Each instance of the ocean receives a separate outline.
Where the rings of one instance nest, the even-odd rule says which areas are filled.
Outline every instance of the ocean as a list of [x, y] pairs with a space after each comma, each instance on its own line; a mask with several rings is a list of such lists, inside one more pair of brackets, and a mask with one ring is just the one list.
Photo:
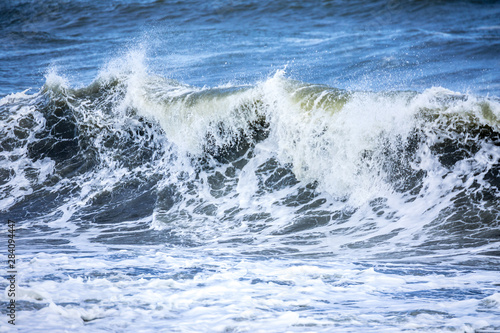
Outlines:
[[42, 1], [4, 0], [0, 7], [0, 205], [2, 267], [0, 332], [500, 332], [500, 3], [496, 1], [393, 0], [271, 1], [242, 0]]

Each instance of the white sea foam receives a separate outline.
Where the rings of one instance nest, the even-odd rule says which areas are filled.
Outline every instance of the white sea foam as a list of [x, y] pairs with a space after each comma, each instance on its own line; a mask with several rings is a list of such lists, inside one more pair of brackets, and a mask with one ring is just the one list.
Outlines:
[[[449, 268], [440, 272], [426, 266], [414, 267], [420, 274], [406, 272], [406, 265], [383, 265], [369, 268], [347, 262], [288, 260], [244, 260], [232, 257], [217, 257], [172, 253], [155, 250], [140, 253], [124, 250], [115, 259], [105, 255], [93, 256], [91, 262], [88, 258], [64, 254], [39, 254], [29, 261], [23, 261], [19, 268], [24, 274], [20, 282], [20, 300], [36, 304], [49, 304], [40, 310], [21, 311], [18, 320], [21, 329], [34, 330], [43, 322], [44, 329], [60, 330], [64, 326], [78, 332], [87, 330], [100, 331], [112, 327], [122, 330], [164, 330], [220, 332], [225, 330], [278, 331], [303, 331], [305, 326], [314, 331], [327, 332], [333, 330], [346, 332], [358, 329], [375, 332], [388, 327], [418, 330], [439, 326], [443, 332], [453, 329], [472, 330], [497, 324], [497, 318], [491, 313], [484, 313], [479, 317], [470, 315], [472, 310], [490, 308], [496, 304], [497, 294], [484, 298], [465, 298], [468, 290], [473, 290], [477, 284], [495, 283], [496, 273], [486, 271], [462, 272]], [[49, 273], [55, 278], [48, 280], [43, 277]], [[79, 273], [70, 275], [63, 273], [69, 270]], [[28, 275], [31, 282], [26, 287]]]
[[[40, 197], [54, 195], [55, 206], [18, 223], [33, 247], [19, 249], [19, 301], [26, 305], [17, 312], [20, 330], [73, 331], [155, 331], [206, 332], [239, 331], [339, 331], [466, 331], [499, 326], [497, 272], [488, 268], [499, 248], [492, 235], [498, 215], [490, 198], [499, 195], [489, 177], [500, 159], [500, 151], [493, 138], [481, 138], [485, 131], [498, 132], [499, 101], [460, 94], [437, 87], [421, 92], [351, 92], [290, 80], [283, 71], [251, 86], [194, 87], [150, 74], [142, 56], [133, 52], [107, 66], [91, 86], [76, 90], [54, 72], [48, 75], [45, 87], [39, 94], [4, 97], [0, 105], [10, 111], [4, 120], [6, 136], [14, 138], [23, 119], [35, 119], [28, 135], [17, 148], [2, 151], [3, 168], [16, 171], [2, 187], [1, 209], [21, 215], [15, 206], [27, 199], [40, 200], [39, 209], [46, 208]], [[55, 114], [57, 123], [66, 121], [78, 140], [69, 155], [80, 153], [93, 163], [68, 174], [56, 157], [30, 158], [31, 144], [54, 134], [48, 119]], [[462, 148], [463, 156], [446, 156], [447, 140]], [[455, 209], [457, 200], [464, 200], [467, 211]], [[484, 194], [478, 204], [467, 199]], [[470, 262], [484, 260], [484, 267]], [[43, 109], [46, 97], [51, 108]], [[467, 151], [467, 144], [478, 144]]]

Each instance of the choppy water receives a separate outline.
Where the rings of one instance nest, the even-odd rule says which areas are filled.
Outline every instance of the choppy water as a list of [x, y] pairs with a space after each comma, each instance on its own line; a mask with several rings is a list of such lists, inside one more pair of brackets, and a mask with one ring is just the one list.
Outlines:
[[0, 219], [16, 220], [18, 286], [16, 327], [7, 324], [8, 280], [3, 280], [1, 331], [44, 332], [389, 332], [482, 332], [500, 330], [500, 97], [500, 5], [494, 2], [402, 1], [275, 1], [265, 5], [257, 1], [113, 2], [106, 3], [53, 1], [38, 2], [8, 1], [0, 4], [0, 162]]

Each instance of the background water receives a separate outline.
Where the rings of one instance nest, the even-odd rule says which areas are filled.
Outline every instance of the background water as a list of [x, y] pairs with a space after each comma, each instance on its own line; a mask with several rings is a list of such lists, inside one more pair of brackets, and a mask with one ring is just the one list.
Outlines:
[[[500, 206], [500, 5], [493, 1], [277, 1], [113, 1], [102, 3], [86, 1], [3, 1], [0, 5], [0, 220], [15, 219], [18, 284], [16, 327], [7, 324], [8, 280], [0, 281], [3, 289], [1, 331], [91, 332], [155, 331], [178, 332], [364, 332], [437, 331], [482, 332], [500, 330], [499, 230]], [[6, 227], [2, 237], [7, 250]]]

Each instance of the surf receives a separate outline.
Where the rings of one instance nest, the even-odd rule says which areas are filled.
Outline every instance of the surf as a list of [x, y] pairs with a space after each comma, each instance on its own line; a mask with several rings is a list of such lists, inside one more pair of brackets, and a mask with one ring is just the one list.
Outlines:
[[[169, 230], [171, 242], [191, 246], [208, 245], [215, 239], [217, 244], [231, 244], [251, 253], [256, 245], [285, 253], [353, 255], [351, 249], [364, 248], [368, 256], [396, 256], [395, 245], [416, 256], [424, 250], [444, 253], [455, 247], [487, 248], [499, 216], [497, 207], [500, 152], [499, 129], [500, 104], [498, 99], [459, 93], [438, 87], [421, 91], [351, 91], [291, 79], [281, 70], [254, 84], [198, 87], [149, 73], [141, 61], [134, 60], [133, 65], [108, 67], [88, 86], [74, 89], [64, 77], [51, 72], [39, 92], [13, 94], [2, 99], [0, 105], [6, 126], [2, 139], [4, 166], [2, 170], [8, 180], [1, 185], [2, 209], [14, 212], [28, 200], [40, 207], [39, 219], [48, 218], [58, 211], [64, 211], [65, 220], [76, 219], [79, 225], [124, 219], [150, 218], [154, 230]], [[65, 193], [68, 204], [61, 206], [53, 201], [53, 192]], [[435, 246], [442, 238], [439, 230], [447, 230], [446, 240], [451, 246]], [[149, 203], [137, 212], [126, 207], [138, 207], [137, 195]], [[470, 232], [470, 241], [464, 241], [464, 231], [454, 225], [464, 225]], [[461, 214], [465, 206], [470, 213]]]

